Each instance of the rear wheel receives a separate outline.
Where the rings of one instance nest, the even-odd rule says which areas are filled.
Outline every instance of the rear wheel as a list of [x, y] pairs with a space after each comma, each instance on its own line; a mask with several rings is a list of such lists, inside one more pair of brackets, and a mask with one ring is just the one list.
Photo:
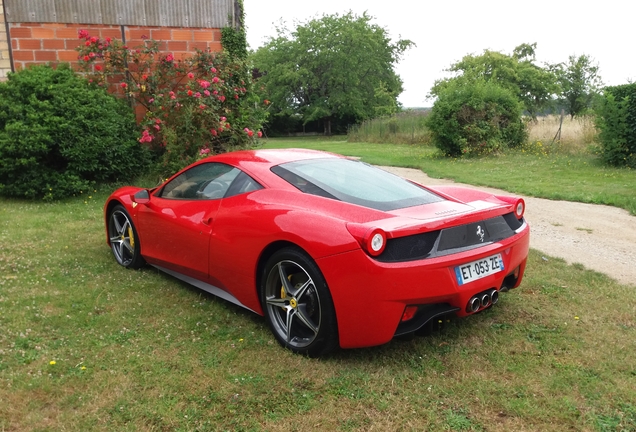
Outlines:
[[261, 283], [261, 300], [269, 326], [279, 343], [295, 352], [312, 356], [324, 355], [335, 348], [338, 344], [337, 323], [332, 299], [325, 280], [314, 261], [298, 248], [286, 248], [278, 251], [267, 261]]
[[116, 261], [121, 265], [127, 268], [137, 269], [141, 267], [145, 262], [140, 252], [140, 245], [136, 230], [128, 213], [122, 205], [116, 205], [110, 213], [108, 220], [108, 231], [111, 248]]

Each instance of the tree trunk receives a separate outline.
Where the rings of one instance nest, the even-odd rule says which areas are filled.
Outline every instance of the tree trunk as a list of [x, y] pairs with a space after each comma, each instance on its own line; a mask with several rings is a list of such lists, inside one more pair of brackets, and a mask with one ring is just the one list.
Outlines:
[[326, 118], [324, 121], [324, 135], [326, 136], [330, 136], [332, 135], [331, 130], [331, 122], [330, 118]]

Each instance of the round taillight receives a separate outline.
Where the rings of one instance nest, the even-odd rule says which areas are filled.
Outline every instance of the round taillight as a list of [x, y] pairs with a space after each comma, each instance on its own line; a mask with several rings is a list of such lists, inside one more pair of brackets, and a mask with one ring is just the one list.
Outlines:
[[385, 247], [386, 243], [386, 235], [383, 231], [379, 229], [374, 229], [370, 234], [367, 240], [367, 249], [368, 253], [374, 256], [380, 255], [383, 251]]
[[523, 199], [519, 199], [516, 204], [515, 209], [515, 214], [517, 218], [517, 219], [521, 219], [523, 216], [525, 209], [525, 203]]

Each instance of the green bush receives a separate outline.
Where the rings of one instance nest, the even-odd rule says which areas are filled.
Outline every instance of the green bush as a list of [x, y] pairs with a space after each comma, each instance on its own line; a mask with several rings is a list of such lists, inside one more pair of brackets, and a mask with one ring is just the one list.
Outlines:
[[599, 101], [595, 109], [596, 117], [595, 122], [599, 132], [598, 138], [601, 145], [601, 156], [608, 165], [636, 168], [636, 84], [627, 84], [619, 86], [608, 87], [604, 88], [604, 95]]
[[526, 135], [525, 125], [522, 120], [522, 105], [512, 92], [494, 83], [481, 80], [466, 82], [459, 77], [450, 81], [439, 91], [437, 99], [427, 120], [427, 125], [431, 132], [433, 142], [445, 155], [455, 157], [465, 155], [474, 155], [491, 153], [509, 147], [518, 147], [525, 141]]
[[8, 196], [33, 198], [58, 199], [90, 189], [95, 183], [129, 179], [143, 169], [145, 162], [145, 154], [136, 139], [136, 124], [131, 108], [99, 88], [94, 88], [72, 71], [68, 65], [59, 65], [56, 69], [46, 66], [35, 66], [9, 75], [8, 81], [0, 84], [0, 194]]

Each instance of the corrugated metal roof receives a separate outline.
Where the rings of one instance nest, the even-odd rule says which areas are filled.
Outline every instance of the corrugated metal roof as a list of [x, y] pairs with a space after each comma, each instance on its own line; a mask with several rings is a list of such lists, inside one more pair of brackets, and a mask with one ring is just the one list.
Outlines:
[[93, 24], [185, 27], [221, 28], [232, 24], [235, 7], [235, 0], [4, 0], [6, 14], [5, 17], [8, 22], [47, 22]]

